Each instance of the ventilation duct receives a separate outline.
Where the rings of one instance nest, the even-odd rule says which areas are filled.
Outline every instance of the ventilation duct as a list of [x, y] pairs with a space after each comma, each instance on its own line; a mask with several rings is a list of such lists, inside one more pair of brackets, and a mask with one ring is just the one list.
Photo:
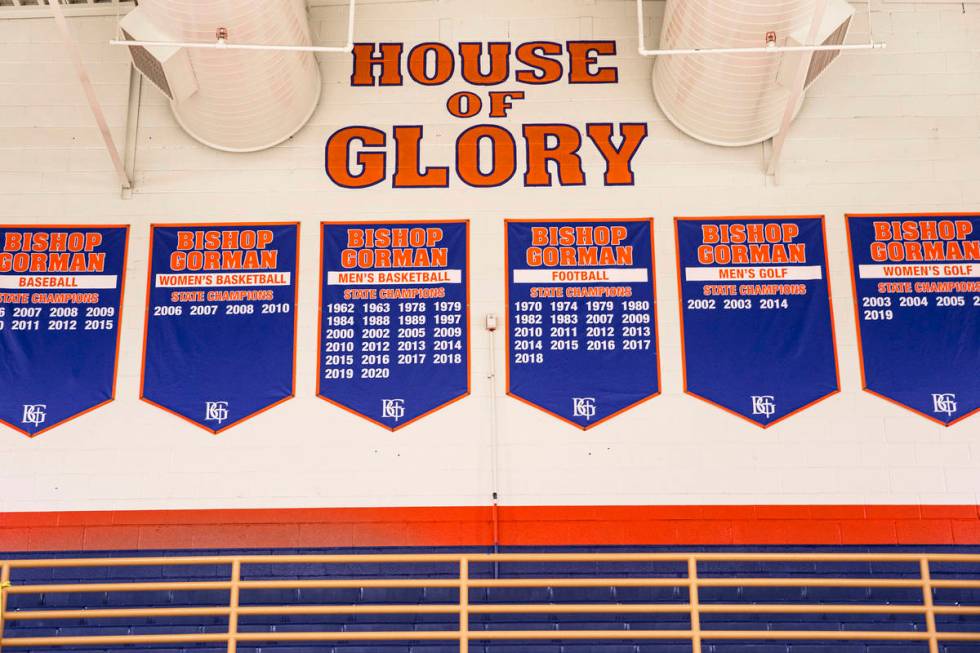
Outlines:
[[[802, 107], [803, 96], [794, 94], [795, 74], [802, 58], [808, 61], [807, 87], [834, 60], [837, 52], [816, 52], [748, 53], [723, 53], [657, 57], [653, 74], [653, 89], [660, 107], [673, 124], [692, 137], [715, 145], [738, 146], [758, 143], [772, 137], [779, 131], [787, 102], [799, 98], [794, 114]], [[768, 33], [775, 33], [776, 45], [814, 45], [807, 42], [818, 0], [667, 0], [660, 44], [661, 49], [701, 48], [757, 48], [765, 45]], [[815, 44], [843, 44], [853, 11], [845, 0], [828, 0]]]
[[[319, 69], [313, 53], [278, 50], [209, 49], [129, 46], [129, 50], [135, 66], [171, 99], [171, 106], [178, 123], [195, 139], [219, 150], [242, 152], [261, 150], [282, 142], [297, 132], [308, 120], [317, 106], [321, 89]], [[311, 45], [311, 38], [304, 0], [140, 0], [139, 6], [120, 21], [121, 34], [129, 41], [215, 42], [218, 28], [227, 28], [228, 41], [261, 44]]]

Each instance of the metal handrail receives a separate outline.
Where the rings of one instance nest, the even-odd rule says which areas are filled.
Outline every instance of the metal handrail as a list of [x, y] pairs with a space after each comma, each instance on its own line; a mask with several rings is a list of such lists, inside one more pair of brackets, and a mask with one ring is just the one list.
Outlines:
[[[702, 653], [702, 640], [828, 640], [928, 642], [930, 653], [939, 653], [939, 642], [980, 642], [980, 632], [941, 631], [935, 615], [980, 615], [980, 605], [934, 605], [933, 590], [939, 588], [980, 589], [980, 580], [933, 579], [933, 563], [965, 563], [980, 566], [980, 555], [963, 554], [783, 553], [680, 553], [520, 553], [498, 554], [464, 553], [336, 555], [249, 555], [56, 559], [17, 559], [0, 561], [0, 649], [57, 646], [225, 643], [229, 653], [235, 653], [238, 642], [417, 641], [456, 641], [465, 653], [471, 641], [534, 640], [689, 640], [695, 653]], [[6, 622], [47, 619], [182, 617], [216, 616], [229, 618], [226, 633], [17, 637], [2, 636]], [[702, 603], [698, 590], [710, 587], [780, 587], [921, 588], [922, 604], [738, 604]], [[445, 614], [458, 616], [458, 629], [445, 631], [240, 632], [239, 617], [261, 615]], [[159, 591], [228, 590], [228, 604], [201, 607], [28, 610], [7, 610], [7, 597], [14, 594]], [[713, 630], [701, 627], [703, 614], [855, 614], [916, 615], [924, 617], [925, 631]], [[459, 602], [443, 604], [323, 605], [240, 605], [241, 591], [256, 589], [367, 588], [457, 588]], [[479, 614], [690, 614], [690, 628], [670, 630], [473, 630], [469, 617]], [[470, 588], [521, 588], [574, 587], [687, 587], [687, 599], [664, 604], [610, 603], [489, 604], [469, 602]], [[29, 584], [10, 584], [15, 569], [150, 566], [230, 566], [229, 580]], [[406, 578], [242, 580], [243, 566], [258, 564], [343, 564], [348, 563], [443, 563], [456, 565], [455, 578]], [[771, 562], [826, 563], [833, 562], [916, 563], [917, 577], [869, 578], [839, 577], [704, 577], [698, 564], [713, 562]], [[471, 564], [503, 562], [544, 563], [577, 562], [681, 562], [677, 577], [473, 578]]]

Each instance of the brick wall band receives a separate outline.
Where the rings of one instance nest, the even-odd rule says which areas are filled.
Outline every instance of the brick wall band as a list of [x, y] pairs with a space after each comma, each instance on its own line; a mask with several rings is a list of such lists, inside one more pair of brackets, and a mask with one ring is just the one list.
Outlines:
[[[493, 510], [488, 507], [455, 507], [447, 508], [400, 508], [82, 512], [0, 513], [0, 552], [159, 550], [170, 549], [374, 547], [385, 546], [488, 546], [493, 544]], [[499, 546], [630, 545], [835, 545], [980, 545], [980, 506], [852, 506], [624, 506], [500, 507], [498, 512]]]

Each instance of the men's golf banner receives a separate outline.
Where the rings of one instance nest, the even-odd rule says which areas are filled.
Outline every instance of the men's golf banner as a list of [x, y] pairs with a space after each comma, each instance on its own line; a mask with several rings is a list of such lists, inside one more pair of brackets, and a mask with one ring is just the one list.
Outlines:
[[660, 389], [652, 230], [652, 219], [616, 220], [506, 220], [507, 293], [508, 394], [585, 430], [659, 393]]
[[839, 391], [839, 384], [827, 269], [823, 217], [750, 217], [746, 218], [679, 218], [675, 221], [678, 256], [678, 277], [684, 363], [685, 391], [765, 428]]
[[21, 433], [32, 437], [114, 399], [120, 322], [127, 249], [128, 226], [0, 226], [0, 420]]
[[863, 387], [867, 390], [948, 426], [980, 410], [980, 214], [968, 215], [853, 215], [847, 217], [861, 354]]
[[141, 398], [216, 434], [293, 396], [294, 390], [296, 297], [297, 293], [298, 223], [223, 223], [219, 224], [151, 225], [150, 259]]
[[326, 222], [322, 224], [318, 396], [386, 428], [396, 430], [464, 396], [469, 393], [469, 299], [468, 220], [369, 223], [365, 222]]

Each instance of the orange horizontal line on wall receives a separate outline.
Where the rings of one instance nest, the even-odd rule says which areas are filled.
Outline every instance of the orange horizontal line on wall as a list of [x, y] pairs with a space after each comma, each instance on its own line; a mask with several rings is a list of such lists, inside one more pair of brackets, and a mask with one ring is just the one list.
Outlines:
[[[165, 549], [426, 546], [492, 546], [492, 516], [490, 507], [422, 507], [404, 508], [238, 509], [0, 513], [0, 551], [156, 550]], [[500, 546], [531, 545], [553, 546], [572, 545], [980, 545], [980, 505], [959, 505], [719, 506], [526, 506], [498, 508]]]

